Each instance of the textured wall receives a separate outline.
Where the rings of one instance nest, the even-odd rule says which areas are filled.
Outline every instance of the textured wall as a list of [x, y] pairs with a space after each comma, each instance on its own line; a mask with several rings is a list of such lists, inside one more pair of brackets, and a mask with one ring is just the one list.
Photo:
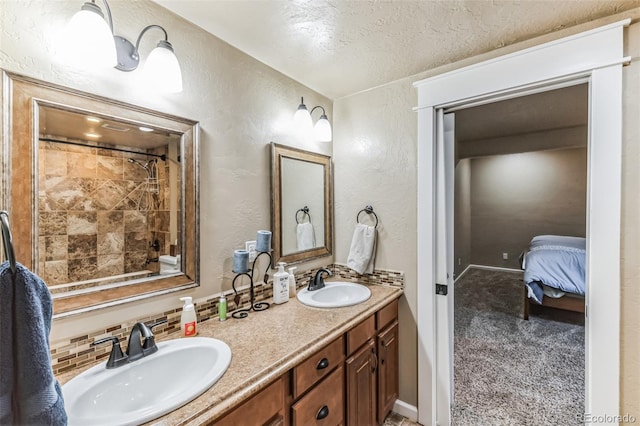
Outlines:
[[[417, 118], [412, 109], [418, 102], [412, 82], [584, 31], [629, 17], [640, 20], [640, 8], [635, 10], [562, 30], [418, 74], [357, 94], [335, 100], [334, 107], [335, 118], [334, 149], [336, 185], [336, 262], [345, 263], [350, 240], [356, 213], [366, 203], [371, 202], [383, 221], [379, 236], [377, 266], [401, 269], [405, 272], [405, 295], [400, 306], [401, 336], [400, 399], [410, 404], [417, 404], [417, 344], [415, 323], [417, 282], [416, 236], [416, 140]], [[637, 307], [640, 302], [640, 256], [638, 216], [640, 212], [638, 197], [640, 190], [640, 175], [636, 167], [640, 153], [637, 147], [640, 131], [638, 126], [639, 68], [636, 59], [632, 66], [625, 68], [625, 134], [624, 151], [626, 156], [623, 170], [625, 178], [623, 214], [626, 221], [622, 231], [624, 244], [622, 264], [624, 278], [622, 297], [623, 308], [622, 327], [622, 371], [626, 378], [622, 380], [622, 412], [633, 412], [640, 418], [640, 361], [638, 356], [640, 337], [637, 331]], [[634, 36], [633, 55], [638, 56], [639, 24], [635, 24], [626, 34], [627, 40]]]
[[[532, 236], [544, 234], [579, 236], [584, 237], [586, 228], [586, 198], [587, 156], [586, 149], [578, 149], [547, 151], [486, 157], [471, 160], [471, 263], [519, 269], [518, 254], [527, 247]], [[508, 253], [508, 260], [501, 259], [504, 252]]]
[[[201, 226], [201, 286], [193, 291], [154, 298], [73, 318], [54, 321], [51, 337], [53, 341], [80, 334], [84, 331], [105, 328], [112, 324], [115, 318], [119, 322], [179, 307], [178, 296], [191, 295], [200, 300], [231, 287], [232, 250], [244, 246], [244, 241], [255, 239], [256, 230], [270, 228], [270, 177], [269, 142], [273, 141], [331, 155], [331, 144], [310, 142], [300, 138], [290, 129], [291, 118], [301, 95], [309, 105], [323, 104], [332, 119], [331, 102], [290, 79], [149, 1], [110, 1], [116, 33], [134, 41], [143, 27], [153, 23], [161, 25], [166, 29], [182, 67], [184, 92], [172, 95], [158, 95], [145, 92], [136, 86], [137, 72], [125, 73], [114, 69], [89, 71], [71, 67], [58, 61], [56, 40], [60, 31], [83, 3], [76, 1], [41, 1], [3, 1], [0, 10], [0, 67], [18, 73], [199, 121], [201, 125], [201, 196], [200, 200]], [[143, 61], [161, 35], [152, 31], [143, 38], [141, 49]], [[333, 258], [329, 257], [304, 266], [315, 266], [331, 263]]]
[[623, 69], [623, 111], [622, 190], [621, 280], [621, 375], [621, 412], [635, 415], [636, 419], [640, 419], [640, 338], [638, 312], [640, 305], [640, 172], [640, 157], [640, 105], [640, 23], [636, 23], [629, 28], [627, 33], [625, 54], [633, 57], [632, 63]]
[[[416, 315], [416, 145], [416, 119], [410, 108], [417, 102], [416, 94], [408, 82], [404, 84], [392, 84], [379, 89], [336, 101], [334, 108], [336, 118], [334, 136], [335, 188], [335, 227], [336, 243], [335, 258], [337, 263], [346, 263], [357, 214], [366, 205], [371, 204], [379, 219], [378, 240], [375, 268], [400, 270], [405, 272], [405, 295], [400, 299], [399, 314], [400, 372], [400, 399], [411, 404], [417, 404], [416, 370], [417, 366]], [[362, 222], [368, 221], [364, 212], [360, 217]]]

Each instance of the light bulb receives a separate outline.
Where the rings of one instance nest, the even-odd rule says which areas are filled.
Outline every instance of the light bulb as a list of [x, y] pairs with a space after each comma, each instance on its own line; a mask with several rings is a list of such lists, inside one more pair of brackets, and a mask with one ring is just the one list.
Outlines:
[[64, 55], [66, 59], [76, 64], [87, 68], [94, 67], [103, 67], [107, 68], [117, 66], [117, 56], [115, 42], [112, 32], [99, 7], [93, 3], [86, 2], [82, 7], [71, 19], [66, 28], [63, 41]]
[[182, 91], [182, 76], [179, 63], [171, 45], [168, 41], [162, 40], [158, 42], [156, 49], [152, 50], [147, 59], [142, 70], [142, 78], [146, 85], [151, 89], [158, 92], [169, 93], [177, 93]]
[[330, 142], [332, 139], [332, 131], [330, 123], [327, 116], [323, 114], [315, 125], [313, 131], [313, 135], [315, 140], [322, 142]]
[[306, 132], [310, 130], [313, 126], [311, 116], [306, 106], [303, 102], [303, 99], [301, 99], [301, 103], [298, 108], [294, 115], [293, 120], [295, 126], [298, 131], [302, 132]]

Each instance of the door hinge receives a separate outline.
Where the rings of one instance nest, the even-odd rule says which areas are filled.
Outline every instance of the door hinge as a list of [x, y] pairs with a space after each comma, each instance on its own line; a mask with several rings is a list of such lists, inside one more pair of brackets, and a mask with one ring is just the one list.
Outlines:
[[447, 285], [439, 284], [436, 283], [436, 294], [439, 295], [447, 295], [448, 293], [448, 287]]

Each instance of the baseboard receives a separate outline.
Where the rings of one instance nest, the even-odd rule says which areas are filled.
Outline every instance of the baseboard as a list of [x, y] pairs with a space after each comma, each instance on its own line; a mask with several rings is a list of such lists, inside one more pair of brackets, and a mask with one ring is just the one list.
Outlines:
[[523, 273], [524, 271], [520, 269], [508, 268], [492, 266], [479, 265], [475, 264], [470, 264], [468, 268], [467, 269], [471, 268], [475, 268], [488, 270], [492, 270], [519, 273]]
[[473, 265], [469, 265], [455, 278], [454, 283], [456, 282], [466, 274], [472, 266]]
[[417, 407], [409, 404], [401, 400], [397, 399], [393, 407], [393, 412], [401, 415], [413, 421], [417, 421]]

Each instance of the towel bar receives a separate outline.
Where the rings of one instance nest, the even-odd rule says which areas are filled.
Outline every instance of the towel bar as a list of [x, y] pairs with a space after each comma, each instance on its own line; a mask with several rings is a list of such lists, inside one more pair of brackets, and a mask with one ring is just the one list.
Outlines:
[[298, 213], [302, 212], [302, 213], [306, 215], [308, 219], [308, 222], [311, 222], [311, 218], [309, 213], [309, 209], [308, 206], [304, 206], [303, 208], [297, 210], [295, 214], [296, 223], [299, 224], [301, 223], [298, 220]]
[[368, 214], [373, 214], [375, 218], [376, 222], [375, 224], [375, 228], [377, 228], [379, 220], [378, 221], [378, 217], [376, 214], [373, 210], [373, 208], [371, 205], [367, 205], [366, 207], [358, 212], [356, 219], [357, 223], [361, 223], [359, 221], [359, 217], [362, 212], [364, 212]]
[[15, 255], [9, 223], [8, 216], [9, 218], [8, 212], [4, 211], [0, 211], [0, 216], [2, 231], [2, 236], [5, 256], [9, 262], [10, 268], [13, 276], [15, 276], [16, 272], [16, 264]]

